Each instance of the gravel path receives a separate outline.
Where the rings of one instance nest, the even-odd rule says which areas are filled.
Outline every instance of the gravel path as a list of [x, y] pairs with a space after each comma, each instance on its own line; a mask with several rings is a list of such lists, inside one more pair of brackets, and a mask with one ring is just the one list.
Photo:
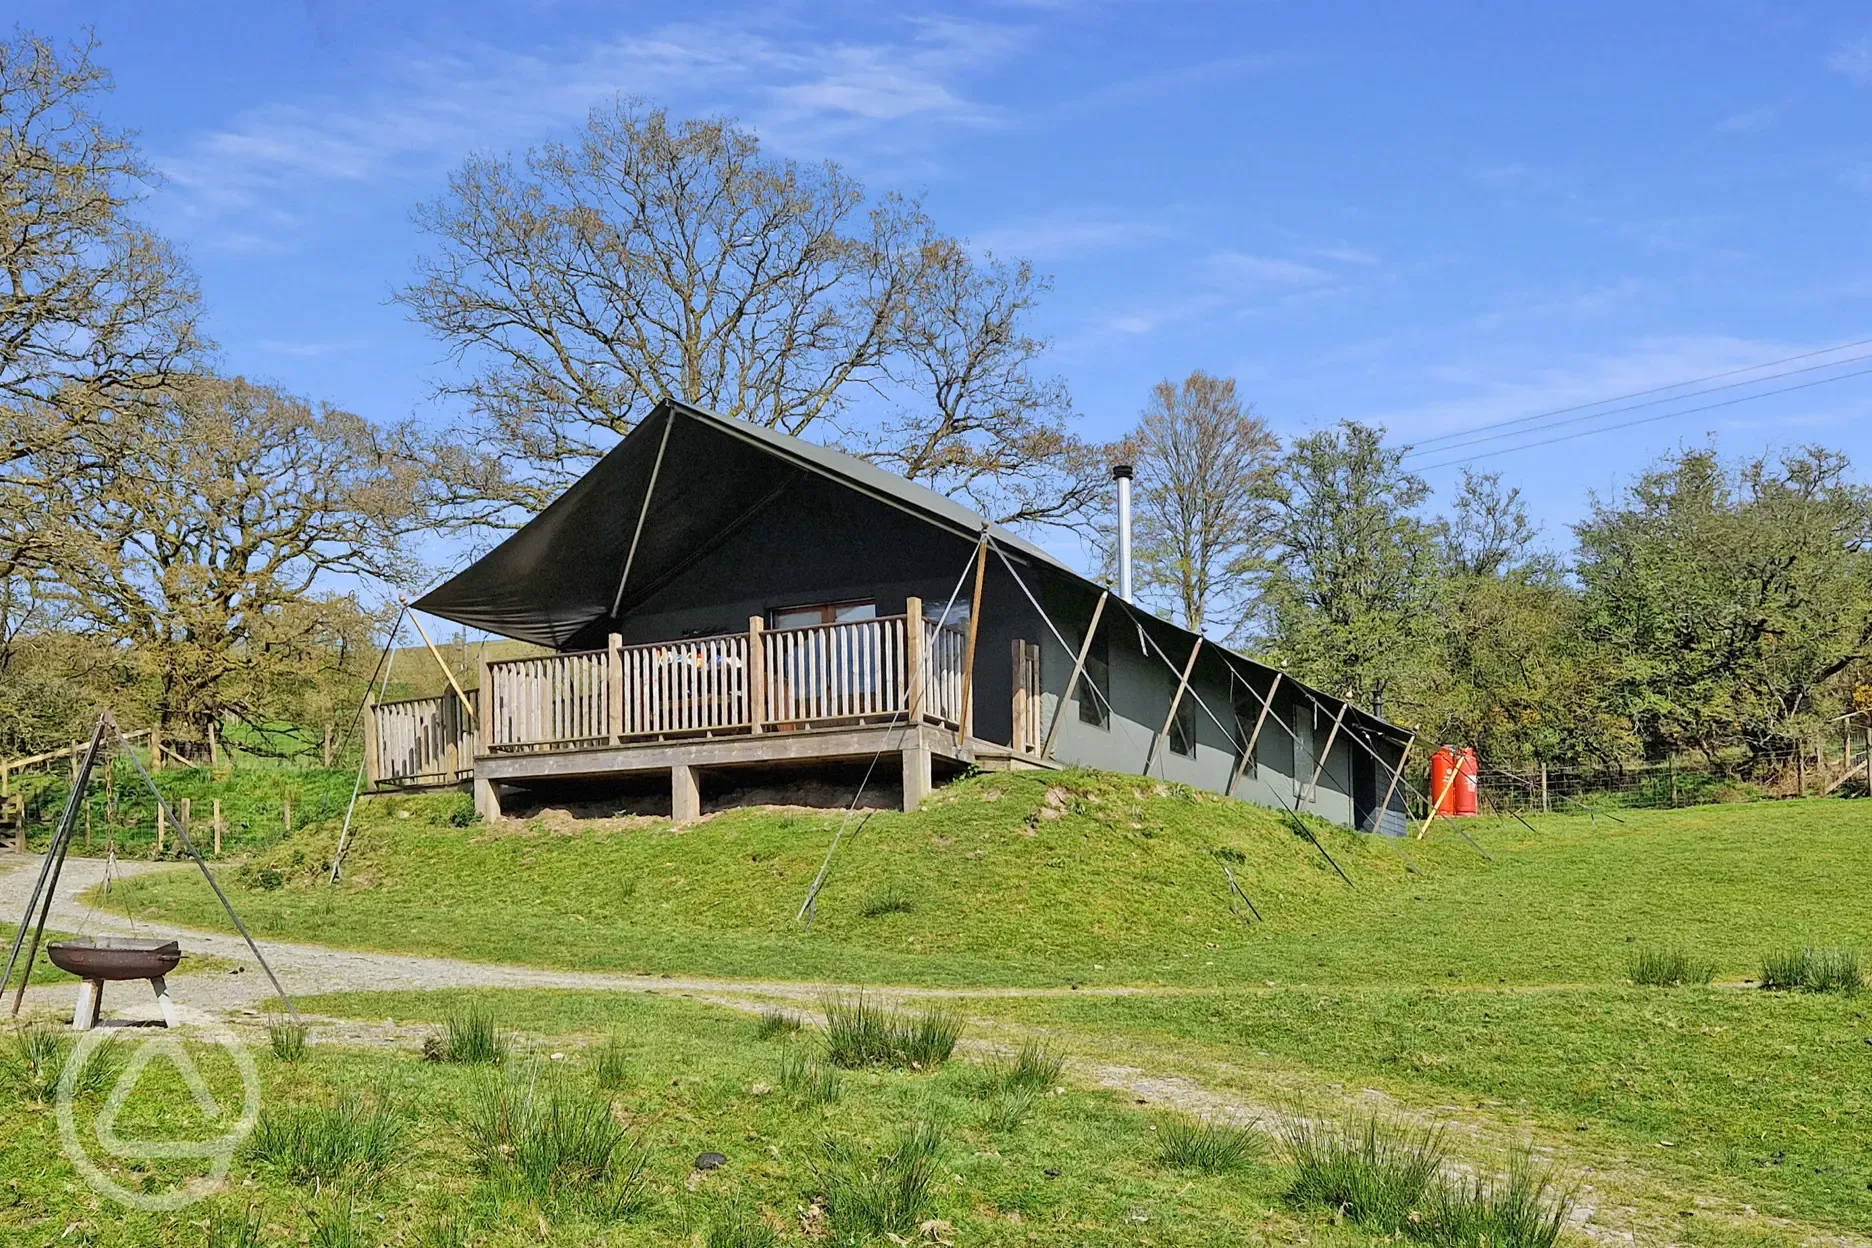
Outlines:
[[[700, 998], [744, 1004], [747, 997], [811, 1002], [830, 991], [857, 990], [857, 985], [565, 971], [400, 954], [343, 950], [324, 946], [263, 940], [260, 951], [288, 994], [295, 997], [330, 992], [467, 988], [552, 988], [636, 992], [685, 992]], [[210, 1014], [254, 1008], [274, 996], [270, 985], [240, 936], [126, 919], [89, 908], [79, 896], [104, 880], [103, 860], [70, 858], [62, 871], [49, 926], [81, 935], [157, 936], [180, 940], [186, 953], [215, 956], [238, 964], [239, 970], [178, 976], [171, 987], [177, 1004]], [[867, 994], [887, 998], [1162, 994], [1181, 990], [1125, 987], [962, 989], [865, 986]], [[15, 922], [24, 910], [39, 869], [39, 857], [0, 856], [0, 918]], [[69, 1008], [76, 986], [56, 984], [29, 989], [26, 1000], [35, 1006]], [[119, 862], [116, 869], [120, 877], [193, 869], [186, 866]], [[138, 1019], [147, 1016], [135, 987], [113, 989], [107, 1013], [127, 999], [137, 1004], [123, 1012]]]

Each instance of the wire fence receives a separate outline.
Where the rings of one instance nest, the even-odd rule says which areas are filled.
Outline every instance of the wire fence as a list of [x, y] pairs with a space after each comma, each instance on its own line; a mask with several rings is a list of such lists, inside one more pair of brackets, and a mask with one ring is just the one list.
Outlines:
[[1478, 804], [1483, 812], [1558, 812], [1585, 809], [1665, 809], [1716, 803], [1827, 795], [1860, 796], [1867, 795], [1867, 745], [1857, 742], [1835, 742], [1832, 749], [1808, 747], [1735, 759], [1679, 759], [1588, 768], [1531, 767], [1515, 768], [1482, 764], [1478, 784]]

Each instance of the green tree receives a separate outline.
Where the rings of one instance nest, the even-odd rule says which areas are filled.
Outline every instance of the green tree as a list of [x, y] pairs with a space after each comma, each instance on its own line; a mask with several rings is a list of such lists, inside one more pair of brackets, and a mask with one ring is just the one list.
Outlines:
[[200, 742], [210, 722], [232, 716], [262, 731], [319, 693], [319, 682], [341, 673], [348, 659], [368, 660], [373, 619], [359, 599], [358, 580], [407, 581], [415, 568], [402, 551], [404, 537], [425, 520], [425, 484], [405, 445], [408, 430], [381, 430], [356, 415], [242, 380], [199, 377], [179, 378], [118, 412], [111, 457], [92, 457], [82, 439], [41, 457], [46, 478], [60, 483], [42, 499], [63, 521], [48, 557], [70, 625], [110, 644], [124, 670], [115, 685], [133, 687], [171, 739]]
[[1200, 631], [1217, 619], [1235, 625], [1247, 614], [1261, 559], [1268, 545], [1268, 496], [1279, 452], [1279, 441], [1237, 396], [1235, 381], [1196, 370], [1179, 385], [1168, 380], [1156, 384], [1131, 441], [1136, 454], [1136, 580], [1141, 593], [1170, 607], [1192, 631]]
[[1422, 658], [1420, 645], [1441, 584], [1441, 528], [1417, 515], [1429, 491], [1425, 482], [1402, 468], [1402, 449], [1385, 446], [1383, 429], [1349, 421], [1296, 440], [1280, 463], [1270, 490], [1270, 555], [1247, 563], [1265, 577], [1257, 621], [1273, 656], [1310, 684], [1379, 711], [1386, 695]]
[[1872, 654], [1872, 489], [1852, 481], [1847, 457], [1816, 447], [1726, 467], [1712, 446], [1667, 455], [1616, 500], [1598, 500], [1578, 528], [1578, 576], [1584, 591], [1583, 631], [1606, 656], [1609, 706], [1629, 721], [1649, 756], [1690, 748], [1712, 756], [1740, 744], [1758, 761], [1785, 753], [1849, 700], [1849, 673]]

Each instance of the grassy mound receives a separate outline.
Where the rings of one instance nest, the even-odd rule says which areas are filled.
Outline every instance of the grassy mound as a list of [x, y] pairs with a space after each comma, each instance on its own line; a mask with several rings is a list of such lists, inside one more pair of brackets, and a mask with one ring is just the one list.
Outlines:
[[[1629, 815], [1625, 824], [1550, 816], [1532, 832], [1516, 822], [1471, 821], [1467, 829], [1491, 857], [1443, 831], [1401, 845], [1316, 824], [1317, 847], [1279, 813], [1133, 777], [1069, 773], [979, 776], [948, 787], [917, 814], [880, 813], [851, 828], [835, 856], [810, 927], [795, 917], [839, 825], [837, 813], [749, 808], [679, 829], [662, 820], [474, 824], [460, 796], [378, 799], [362, 806], [343, 885], [324, 884], [336, 828], [328, 823], [299, 834], [238, 871], [236, 905], [262, 936], [578, 969], [883, 983], [1060, 985], [1126, 983], [1188, 985], [1578, 984], [1623, 982], [1640, 947], [1671, 947], [1731, 980], [1754, 975], [1766, 950], [1812, 943], [1860, 946], [1869, 935], [1851, 923], [1872, 883], [1872, 864], [1862, 852], [1862, 806], [1821, 800]], [[178, 877], [139, 882], [139, 912], [197, 926], [225, 922], [199, 883]], [[1264, 923], [1232, 907], [1224, 866], [1255, 901]], [[1322, 847], [1347, 871], [1350, 886], [1328, 866]]]

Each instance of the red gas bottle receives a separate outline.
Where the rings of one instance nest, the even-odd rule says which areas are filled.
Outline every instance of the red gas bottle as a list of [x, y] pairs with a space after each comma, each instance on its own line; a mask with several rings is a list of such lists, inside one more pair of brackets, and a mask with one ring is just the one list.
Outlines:
[[1430, 796], [1436, 803], [1436, 815], [1449, 817], [1456, 812], [1456, 784], [1451, 782], [1457, 768], [1457, 755], [1454, 748], [1446, 745], [1438, 748], [1432, 756], [1430, 763]]
[[1466, 746], [1461, 752], [1457, 764], [1457, 777], [1454, 787], [1455, 805], [1454, 814], [1458, 816], [1476, 816], [1479, 812], [1478, 800], [1479, 764], [1475, 749]]

